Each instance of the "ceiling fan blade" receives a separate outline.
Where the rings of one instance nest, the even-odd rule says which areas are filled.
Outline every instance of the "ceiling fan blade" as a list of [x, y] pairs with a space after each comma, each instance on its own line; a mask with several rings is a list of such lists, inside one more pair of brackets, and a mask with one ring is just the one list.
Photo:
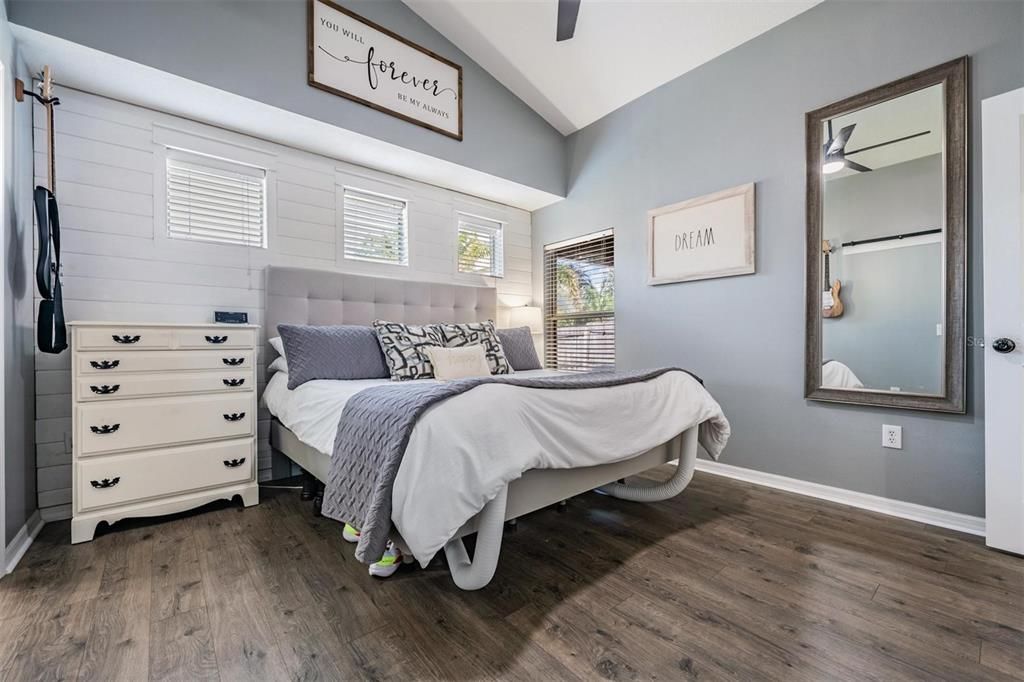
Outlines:
[[558, 0], [557, 11], [556, 41], [561, 42], [573, 38], [574, 34], [581, 0]]
[[855, 123], [842, 128], [837, 136], [832, 141], [827, 151], [828, 154], [834, 154], [840, 152], [842, 152], [856, 125]]
[[847, 168], [860, 172], [871, 172], [872, 169], [848, 159], [845, 159], [845, 163]]
[[928, 134], [932, 131], [925, 131], [906, 136], [876, 144], [845, 152], [848, 155], [858, 153], [912, 139]]

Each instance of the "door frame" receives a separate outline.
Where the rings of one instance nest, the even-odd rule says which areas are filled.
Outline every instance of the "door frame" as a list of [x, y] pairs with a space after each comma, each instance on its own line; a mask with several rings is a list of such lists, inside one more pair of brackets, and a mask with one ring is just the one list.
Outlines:
[[[1022, 509], [1024, 487], [1024, 427], [1014, 436], [1009, 432], [1009, 448], [1006, 444], [1007, 434], [993, 431], [993, 423], [1020, 424], [1024, 400], [1024, 325], [1016, 318], [1008, 323], [991, 314], [991, 310], [1013, 310], [1016, 317], [1024, 307], [1024, 295], [1020, 280], [1010, 287], [998, 272], [1019, 272], [1024, 266], [1024, 177], [1024, 88], [1020, 88], [982, 101], [982, 123], [984, 262], [985, 415], [986, 543], [993, 548], [1024, 554], [1024, 514], [1006, 511]], [[1012, 337], [1019, 347], [1010, 354], [1000, 355], [987, 346], [998, 337]]]

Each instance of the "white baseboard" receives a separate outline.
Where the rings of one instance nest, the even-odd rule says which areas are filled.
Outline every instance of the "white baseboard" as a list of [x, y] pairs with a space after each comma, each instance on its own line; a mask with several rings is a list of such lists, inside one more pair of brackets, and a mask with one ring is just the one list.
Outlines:
[[11, 573], [25, 554], [43, 526], [44, 522], [40, 513], [37, 509], [19, 531], [6, 548], [5, 553], [7, 564], [5, 568], [5, 574]]
[[67, 520], [72, 518], [71, 504], [65, 504], [41, 509], [41, 514], [43, 521], [47, 523], [57, 521]]
[[985, 536], [985, 518], [972, 516], [917, 504], [801, 480], [703, 459], [697, 459], [696, 470], [743, 481], [901, 518], [981, 536]]

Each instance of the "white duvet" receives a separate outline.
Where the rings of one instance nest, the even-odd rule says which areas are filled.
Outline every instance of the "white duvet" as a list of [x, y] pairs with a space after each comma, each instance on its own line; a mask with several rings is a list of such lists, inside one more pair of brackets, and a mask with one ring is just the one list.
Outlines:
[[[425, 566], [441, 548], [507, 484], [529, 469], [586, 467], [630, 458], [665, 442], [694, 425], [702, 424], [701, 443], [716, 459], [729, 436], [729, 426], [718, 404], [697, 380], [681, 372], [669, 372], [649, 381], [604, 388], [560, 390], [486, 384], [441, 402], [428, 409], [415, 425], [394, 485], [392, 519], [418, 562]], [[287, 390], [287, 374], [278, 371], [269, 381], [263, 398], [269, 410], [304, 443], [329, 456], [332, 452], [340, 416], [347, 400], [361, 390], [376, 385], [389, 384], [389, 380], [311, 381], [293, 390]], [[516, 373], [523, 376], [551, 375], [557, 372], [539, 370]]]

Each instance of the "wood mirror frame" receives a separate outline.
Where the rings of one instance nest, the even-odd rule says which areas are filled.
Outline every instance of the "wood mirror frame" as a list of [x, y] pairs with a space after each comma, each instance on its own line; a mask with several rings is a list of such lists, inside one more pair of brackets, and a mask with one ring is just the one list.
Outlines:
[[[962, 413], [966, 412], [965, 379], [966, 353], [966, 289], [967, 57], [957, 59], [806, 113], [806, 289], [805, 398], [813, 400], [940, 412]], [[945, 133], [944, 158], [945, 223], [944, 227], [945, 281], [944, 312], [944, 361], [942, 391], [936, 394], [917, 394], [865, 389], [822, 388], [822, 334], [821, 319], [823, 174], [822, 170], [823, 126], [830, 119], [938, 84], [943, 84]]]

